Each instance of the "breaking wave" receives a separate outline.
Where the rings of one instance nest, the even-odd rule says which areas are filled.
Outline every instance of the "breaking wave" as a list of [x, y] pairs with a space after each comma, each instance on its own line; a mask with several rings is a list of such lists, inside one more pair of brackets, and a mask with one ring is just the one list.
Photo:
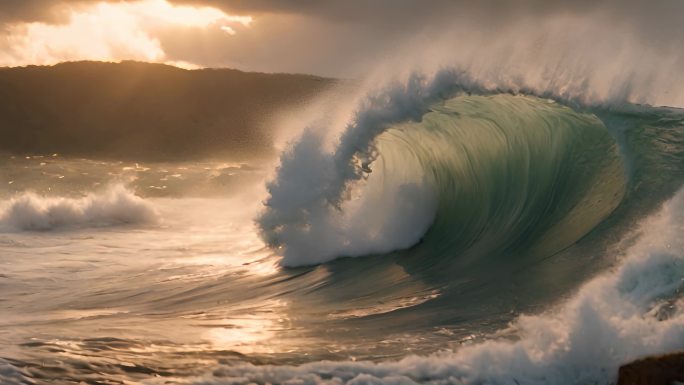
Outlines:
[[0, 207], [0, 230], [11, 231], [45, 231], [65, 228], [84, 227], [97, 227], [118, 225], [155, 223], [158, 219], [158, 214], [153, 206], [127, 189], [122, 185], [114, 185], [100, 193], [93, 193], [81, 198], [72, 198], [40, 196], [31, 192], [27, 192], [13, 198]]
[[453, 254], [478, 249], [478, 254], [512, 252], [526, 248], [535, 254], [550, 254], [575, 242], [608, 216], [622, 201], [628, 181], [628, 162], [618, 144], [619, 133], [589, 108], [570, 107], [570, 100], [562, 103], [548, 98], [481, 88], [454, 72], [446, 71], [429, 81], [418, 76], [369, 98], [346, 128], [332, 151], [328, 150], [323, 130], [309, 129], [282, 156], [276, 177], [268, 186], [270, 194], [265, 210], [258, 220], [263, 238], [283, 255], [283, 264], [290, 266], [317, 264], [342, 256], [381, 254], [412, 247], [422, 240], [433, 250]]
[[[417, 76], [366, 98], [344, 128], [326, 124], [310, 126], [282, 155], [263, 211], [257, 218], [260, 234], [274, 252], [266, 251], [252, 235], [252, 224], [219, 208], [213, 199], [201, 211], [197, 200], [174, 199], [171, 207], [158, 200], [159, 208], [180, 213], [169, 217], [169, 226], [140, 232], [153, 248], [142, 248], [138, 238], [113, 254], [130, 279], [121, 284], [120, 272], [70, 282], [68, 304], [89, 304], [64, 327], [72, 335], [21, 345], [30, 358], [0, 361], [0, 375], [17, 382], [68, 375], [70, 382], [129, 380], [149, 385], [170, 382], [209, 384], [606, 384], [614, 383], [618, 366], [641, 356], [684, 348], [684, 302], [681, 293], [684, 270], [684, 243], [680, 236], [684, 219], [684, 191], [676, 194], [684, 179], [684, 111], [618, 102], [597, 106], [557, 95], [479, 86], [457, 71], [442, 71], [432, 78]], [[117, 185], [105, 192], [75, 199], [24, 194], [0, 204], [0, 227], [7, 231], [30, 231], [154, 222], [159, 217], [151, 204]], [[28, 254], [14, 245], [27, 244], [38, 234], [22, 234], [17, 243], [10, 234], [5, 241], [9, 256]], [[154, 260], [158, 269], [140, 263], [139, 274], [128, 274], [134, 259]], [[70, 239], [73, 249], [87, 257], [93, 245]], [[2, 276], [7, 289], [22, 281], [21, 272]], [[241, 213], [249, 211], [241, 198], [222, 206]], [[83, 288], [100, 282], [102, 277], [110, 278], [91, 296], [82, 296]], [[101, 327], [105, 334], [82, 332], [79, 322]], [[295, 269], [274, 269], [276, 259], [286, 266], [327, 264]], [[19, 297], [31, 320], [36, 315], [33, 304]], [[50, 311], [60, 291], [43, 299]], [[67, 265], [64, 274], [71, 274], [72, 254], [63, 253]], [[141, 319], [154, 321], [135, 335]], [[46, 370], [43, 358], [58, 355]], [[195, 188], [195, 177], [178, 183]], [[133, 365], [111, 365], [111, 357]], [[156, 353], [143, 348], [160, 343]], [[250, 202], [255, 190], [244, 188]], [[199, 175], [212, 169], [197, 166]], [[25, 291], [21, 286], [6, 297]], [[159, 330], [168, 342], [156, 338]], [[117, 230], [123, 240], [129, 233]], [[178, 240], [165, 245], [171, 235]]]
[[453, 351], [426, 356], [410, 356], [395, 362], [314, 362], [296, 366], [278, 366], [237, 363], [225, 366], [195, 383], [210, 384], [289, 383], [320, 385], [347, 384], [403, 384], [546, 384], [614, 384], [620, 365], [646, 355], [684, 349], [684, 300], [681, 295], [684, 273], [684, 242], [680, 235], [684, 221], [684, 190], [663, 206], [658, 214], [641, 222], [639, 241], [628, 250], [619, 268], [587, 283], [567, 302], [540, 315], [521, 316], [497, 337]]
[[[491, 283], [494, 271], [519, 272], [579, 244], [564, 257], [579, 260], [585, 257], [619, 261], [617, 267], [582, 284], [573, 271], [553, 268], [553, 274], [530, 277], [536, 290], [566, 279], [576, 281], [577, 292], [534, 315], [520, 315], [505, 329], [454, 350], [384, 362], [320, 361], [300, 365], [256, 365], [240, 362], [224, 366], [200, 383], [411, 384], [614, 384], [619, 366], [642, 356], [684, 349], [684, 303], [681, 295], [684, 273], [684, 244], [680, 236], [684, 215], [684, 191], [680, 191], [653, 216], [647, 216], [681, 187], [683, 111], [619, 102], [590, 104], [560, 95], [481, 86], [459, 72], [445, 70], [430, 78], [416, 76], [365, 99], [337, 139], [329, 140], [326, 127], [308, 127], [283, 155], [275, 176], [267, 186], [270, 195], [258, 220], [262, 237], [280, 257], [284, 266], [315, 265], [338, 258], [386, 254], [383, 258], [395, 261], [414, 274], [447, 282], [443, 302], [422, 305], [422, 309], [441, 309], [488, 301], [469, 285], [473, 282]], [[354, 261], [330, 264], [330, 269], [351, 269]], [[578, 241], [591, 234], [598, 235], [584, 243]], [[478, 269], [465, 269], [475, 263]]]

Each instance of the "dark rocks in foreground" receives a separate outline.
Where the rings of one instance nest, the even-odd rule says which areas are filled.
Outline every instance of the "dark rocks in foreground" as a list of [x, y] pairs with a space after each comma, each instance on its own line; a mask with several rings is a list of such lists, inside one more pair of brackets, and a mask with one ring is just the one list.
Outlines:
[[642, 359], [620, 367], [619, 374], [618, 385], [671, 385], [676, 382], [684, 382], [684, 352], [670, 354]]

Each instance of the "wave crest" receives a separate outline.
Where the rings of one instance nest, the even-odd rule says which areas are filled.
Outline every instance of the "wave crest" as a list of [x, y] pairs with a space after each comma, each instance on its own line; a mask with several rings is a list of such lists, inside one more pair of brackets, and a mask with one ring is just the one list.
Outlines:
[[404, 84], [394, 84], [378, 95], [370, 95], [341, 135], [333, 150], [328, 151], [323, 137], [326, 129], [307, 129], [291, 149], [283, 153], [276, 177], [268, 184], [269, 196], [265, 210], [257, 220], [264, 240], [283, 255], [282, 264], [289, 266], [323, 263], [342, 256], [362, 256], [406, 249], [434, 233], [441, 237], [433, 243], [452, 254], [480, 245], [497, 252], [533, 246], [534, 241], [542, 239], [536, 253], [553, 253], [571, 244], [587, 233], [610, 214], [622, 200], [626, 184], [624, 170], [615, 141], [602, 121], [593, 114], [574, 110], [559, 103], [536, 97], [510, 94], [477, 86], [461, 73], [444, 70], [431, 79], [412, 77]]
[[137, 196], [122, 185], [114, 185], [100, 193], [92, 193], [82, 198], [46, 197], [31, 192], [27, 192], [11, 199], [0, 210], [0, 229], [11, 231], [45, 231], [63, 228], [82, 227], [96, 227], [131, 224], [144, 224], [157, 222], [159, 218], [157, 211], [150, 203]]
[[321, 361], [295, 366], [258, 365], [238, 363], [221, 367], [208, 376], [192, 382], [198, 384], [292, 383], [318, 385], [348, 384], [406, 385], [427, 384], [433, 385], [460, 384], [543, 384], [554, 385], [577, 384], [615, 384], [619, 366], [644, 356], [684, 349], [684, 299], [682, 295], [682, 278], [684, 274], [684, 241], [680, 235], [684, 216], [684, 190], [682, 190], [654, 216], [642, 222], [638, 240], [627, 252], [618, 268], [587, 283], [568, 301], [542, 314], [519, 317], [499, 338], [464, 346], [453, 352], [443, 352], [427, 356], [410, 356], [398, 361], [388, 362]]

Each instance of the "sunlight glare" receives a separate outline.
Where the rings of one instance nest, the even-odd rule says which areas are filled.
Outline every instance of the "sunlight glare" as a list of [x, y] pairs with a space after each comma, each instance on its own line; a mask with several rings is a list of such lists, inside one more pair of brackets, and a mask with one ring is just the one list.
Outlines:
[[101, 2], [86, 6], [73, 6], [69, 8], [70, 16], [66, 24], [51, 24], [42, 22], [18, 23], [7, 25], [6, 46], [0, 53], [0, 66], [16, 66], [30, 64], [49, 65], [64, 61], [79, 60], [101, 60], [105, 61], [136, 60], [167, 63], [185, 68], [197, 68], [196, 64], [180, 60], [172, 60], [168, 58], [159, 35], [164, 31], [189, 29], [214, 29], [223, 31], [230, 36], [238, 34], [234, 27], [249, 27], [253, 20], [251, 16], [229, 15], [216, 8], [204, 6], [184, 6], [174, 5], [165, 0], [138, 0], [140, 1], [111, 3]]

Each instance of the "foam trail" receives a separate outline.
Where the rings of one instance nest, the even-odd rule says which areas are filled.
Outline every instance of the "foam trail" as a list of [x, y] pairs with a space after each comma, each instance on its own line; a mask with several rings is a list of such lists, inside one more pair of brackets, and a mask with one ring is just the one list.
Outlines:
[[614, 384], [620, 365], [649, 354], [659, 354], [684, 348], [684, 299], [681, 294], [684, 277], [684, 241], [680, 235], [684, 227], [684, 190], [682, 190], [654, 216], [642, 222], [638, 241], [628, 251], [618, 268], [585, 284], [574, 297], [545, 314], [519, 317], [504, 334], [517, 338], [502, 338], [464, 347], [454, 352], [445, 352], [429, 356], [412, 356], [396, 362], [373, 363], [369, 362], [317, 362], [296, 366], [280, 366], [237, 364], [217, 370], [208, 378], [198, 379], [196, 383], [209, 384], [291, 383], [318, 385], [359, 384], [578, 384]]
[[158, 220], [158, 213], [150, 204], [127, 189], [122, 185], [113, 185], [101, 193], [92, 193], [80, 199], [57, 197], [44, 197], [31, 192], [27, 192], [11, 199], [0, 210], [0, 230], [11, 231], [45, 231], [63, 228], [80, 227], [95, 227], [128, 224], [136, 224], [153, 223]]

